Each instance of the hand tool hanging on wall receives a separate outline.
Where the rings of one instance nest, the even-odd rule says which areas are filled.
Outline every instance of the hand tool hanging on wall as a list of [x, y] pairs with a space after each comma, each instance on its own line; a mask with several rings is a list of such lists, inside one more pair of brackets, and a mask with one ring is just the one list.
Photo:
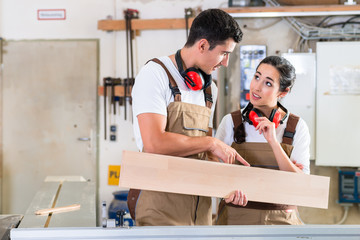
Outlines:
[[125, 100], [124, 104], [125, 112], [124, 117], [126, 121], [127, 115], [127, 102], [128, 100], [131, 105], [132, 101], [131, 96], [131, 92], [129, 88], [130, 85], [131, 87], [134, 83], [134, 71], [133, 66], [134, 62], [133, 57], [133, 50], [132, 39], [133, 41], [135, 35], [134, 34], [133, 29], [132, 31], [131, 20], [134, 19], [139, 18], [139, 14], [138, 10], [132, 9], [128, 9], [124, 11], [125, 20], [126, 24], [126, 51], [127, 57], [126, 55], [127, 61], [127, 77], [124, 81], [124, 100]]
[[[131, 26], [131, 20], [139, 17], [139, 11], [132, 9], [128, 9], [124, 11], [126, 23], [126, 40], [127, 62], [127, 78], [125, 79], [107, 77], [103, 79], [104, 110], [104, 135], [105, 141], [107, 138], [107, 111], [106, 107], [107, 97], [109, 98], [110, 105], [114, 105], [109, 108], [111, 114], [111, 107], [113, 107], [113, 114], [116, 114], [116, 102], [118, 102], [119, 106], [124, 106], [124, 113], [125, 121], [127, 118], [127, 102], [132, 103], [131, 92], [132, 86], [134, 83], [133, 48], [132, 41], [134, 38], [134, 32]], [[119, 91], [116, 91], [116, 87], [120, 86], [124, 87]], [[112, 87], [110, 93], [106, 92], [108, 87]]]
[[105, 78], [103, 78], [103, 87], [104, 103], [104, 138], [106, 141], [107, 135], [107, 121], [106, 114], [107, 116], [106, 109], [107, 93], [107, 87], [109, 83], [111, 78], [109, 77]]
[[115, 98], [115, 94], [114, 81], [111, 81], [111, 103], [113, 106], [113, 113], [116, 114], [116, 109]]
[[[110, 87], [111, 87], [110, 94], [109, 96], [111, 105], [112, 105], [113, 105], [113, 113], [116, 114], [116, 101], [119, 101], [119, 105], [120, 103], [120, 98], [121, 100], [122, 96], [116, 96], [115, 91], [115, 86], [123, 85], [123, 80], [119, 78], [115, 78], [108, 77], [104, 78], [103, 79], [103, 85], [104, 105], [104, 138], [106, 141], [107, 135], [107, 108], [106, 104], [107, 100], [107, 88]], [[111, 108], [111, 106], [110, 105], [110, 110]]]
[[191, 8], [185, 8], [185, 16], [186, 32], [186, 39], [188, 39], [189, 23], [189, 19], [190, 17], [194, 17], [194, 10]]

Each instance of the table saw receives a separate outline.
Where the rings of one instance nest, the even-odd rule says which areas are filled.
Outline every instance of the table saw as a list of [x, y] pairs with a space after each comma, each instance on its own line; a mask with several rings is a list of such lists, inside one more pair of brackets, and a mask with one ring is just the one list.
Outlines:
[[360, 226], [354, 225], [314, 225], [292, 226], [281, 226], [277, 225], [275, 226], [194, 226], [144, 227], [122, 228], [103, 228], [99, 227], [95, 228], [38, 228], [32, 229], [16, 228], [11, 230], [11, 240], [56, 240], [60, 239], [83, 240], [101, 239], [105, 240], [120, 239], [127, 240], [146, 239], [150, 240], [161, 239], [190, 239], [203, 240], [216, 239], [263, 240], [279, 240], [283, 239], [290, 240], [308, 239], [319, 240], [360, 240]]

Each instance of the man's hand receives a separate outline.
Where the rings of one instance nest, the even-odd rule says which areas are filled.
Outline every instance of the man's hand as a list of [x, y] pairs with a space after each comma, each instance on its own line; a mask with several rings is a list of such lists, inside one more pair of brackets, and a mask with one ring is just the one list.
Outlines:
[[225, 198], [225, 202], [227, 203], [231, 203], [235, 205], [244, 206], [246, 206], [248, 202], [246, 195], [240, 190], [237, 190], [235, 191], [228, 196], [230, 197]]
[[212, 147], [210, 149], [211, 154], [215, 155], [217, 157], [223, 161], [225, 163], [233, 164], [235, 161], [239, 161], [241, 163], [246, 166], [250, 166], [250, 164], [239, 155], [235, 149], [221, 141], [215, 138], [212, 139], [214, 139]]

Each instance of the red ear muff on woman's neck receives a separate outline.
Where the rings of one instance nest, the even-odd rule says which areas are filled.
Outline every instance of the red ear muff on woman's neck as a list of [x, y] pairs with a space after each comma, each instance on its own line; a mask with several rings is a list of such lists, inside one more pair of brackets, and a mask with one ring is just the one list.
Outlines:
[[[253, 108], [249, 113], [248, 117], [249, 119], [249, 123], [253, 125], [255, 126], [253, 127], [258, 127], [256, 126], [260, 123], [255, 119], [263, 116], [259, 110], [255, 108]], [[279, 125], [282, 119], [281, 118], [281, 113], [277, 109], [273, 109], [270, 115], [269, 120], [275, 124], [275, 127], [276, 129]]]
[[271, 115], [272, 116], [268, 119], [275, 124], [275, 128], [277, 128], [279, 126], [281, 119], [281, 115], [280, 111], [276, 110], [278, 109], [273, 109]]
[[[244, 120], [250, 124], [255, 126], [256, 128], [259, 123], [255, 118], [263, 116], [261, 112], [256, 108], [254, 108], [252, 104], [249, 102], [242, 112], [242, 116]], [[282, 118], [281, 111], [277, 110], [276, 108], [272, 110], [270, 115], [269, 118], [270, 121], [275, 123], [275, 127], [277, 128], [278, 126], [284, 122], [288, 115], [288, 110], [278, 102], [277, 105], [285, 114]]]
[[261, 117], [262, 117], [262, 114], [255, 108], [253, 109], [249, 112], [249, 119], [250, 124], [254, 125], [254, 127], [258, 127], [256, 126], [260, 123], [256, 120], [256, 118]]

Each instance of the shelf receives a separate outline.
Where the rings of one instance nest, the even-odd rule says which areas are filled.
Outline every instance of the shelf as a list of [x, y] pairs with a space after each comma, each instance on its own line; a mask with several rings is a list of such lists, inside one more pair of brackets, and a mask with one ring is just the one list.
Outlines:
[[[310, 5], [306, 6], [289, 6], [267, 7], [244, 7], [224, 8], [223, 10], [227, 12], [235, 18], [279, 17], [302, 16], [319, 16], [342, 15], [360, 15], [360, 5]], [[132, 30], [140, 30], [181, 29], [185, 29], [186, 26], [184, 17], [176, 19], [132, 19]], [[125, 30], [125, 20], [98, 20], [98, 30], [113, 31]], [[189, 18], [189, 27], [190, 27], [194, 18]]]
[[[135, 19], [131, 20], [132, 30], [145, 30], [166, 29], [184, 29], [186, 26], [185, 19]], [[118, 30], [125, 30], [125, 20], [99, 20], [98, 23], [98, 29], [101, 30], [109, 31]], [[189, 27], [190, 27], [192, 23], [194, 18], [189, 18]]]
[[[124, 97], [125, 95], [124, 86], [114, 86], [114, 95], [118, 97]], [[104, 96], [104, 87], [102, 86], [98, 86], [98, 95], [100, 96]], [[127, 96], [131, 96], [131, 94], [132, 86], [128, 86], [127, 92]], [[107, 96], [111, 96], [111, 88], [109, 85], [107, 88]]]

